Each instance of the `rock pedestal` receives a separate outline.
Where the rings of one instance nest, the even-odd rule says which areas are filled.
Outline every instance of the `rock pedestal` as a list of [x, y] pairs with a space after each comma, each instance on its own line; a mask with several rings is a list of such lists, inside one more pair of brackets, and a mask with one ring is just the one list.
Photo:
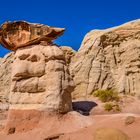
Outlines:
[[[40, 45], [35, 45], [31, 46], [28, 46], [17, 50], [14, 57], [14, 61], [12, 65], [12, 82], [10, 96], [9, 102], [10, 101], [9, 115], [7, 124], [6, 129], [8, 130], [11, 128], [15, 127], [17, 131], [21, 131], [21, 129], [25, 129], [26, 125], [29, 120], [34, 124], [30, 125], [32, 128], [35, 124], [34, 119], [39, 121], [43, 117], [48, 113], [66, 113], [72, 110], [71, 97], [71, 93], [73, 89], [73, 83], [70, 77], [66, 64], [62, 50], [55, 45], [46, 46]], [[18, 127], [19, 120], [23, 121], [24, 126], [22, 128], [22, 123]], [[31, 112], [33, 112], [34, 116]]]
[[56, 111], [61, 113], [65, 113], [71, 110], [71, 94], [70, 94], [73, 88], [72, 87], [72, 81], [70, 77], [69, 72], [66, 66], [66, 62], [65, 61], [63, 52], [55, 45], [46, 46], [40, 45], [32, 45], [34, 46], [30, 46], [22, 48], [17, 50], [15, 54], [15, 57], [12, 68], [12, 81], [10, 97], [10, 102], [11, 104], [10, 109], [32, 109]]
[[[9, 101], [10, 103], [8, 119], [6, 127], [6, 132], [7, 130], [10, 134], [12, 130], [16, 131], [20, 131], [23, 129], [32, 129], [38, 122], [43, 117], [48, 116], [45, 114], [56, 113], [66, 113], [72, 110], [71, 95], [72, 90], [73, 92], [73, 82], [70, 76], [65, 59], [64, 52], [57, 46], [50, 42], [61, 34], [65, 29], [57, 28], [41, 25], [29, 24], [25, 22], [15, 22], [13, 23], [7, 23], [3, 24], [0, 31], [1, 35], [1, 42], [5, 47], [15, 51], [14, 58], [12, 65], [11, 87], [10, 92]], [[30, 120], [30, 126], [28, 124]]]

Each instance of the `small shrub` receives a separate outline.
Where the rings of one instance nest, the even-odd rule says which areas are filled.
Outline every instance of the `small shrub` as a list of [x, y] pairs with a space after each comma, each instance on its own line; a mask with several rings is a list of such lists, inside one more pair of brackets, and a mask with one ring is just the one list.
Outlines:
[[121, 97], [119, 97], [117, 92], [113, 92], [113, 90], [98, 90], [93, 93], [94, 96], [99, 98], [102, 102], [116, 101], [118, 102], [120, 98]]
[[107, 111], [109, 111], [113, 110], [115, 113], [117, 111], [118, 112], [122, 111], [121, 110], [120, 106], [117, 104], [109, 103], [105, 103], [104, 105], [104, 109]]
[[104, 105], [104, 109], [107, 111], [111, 111], [113, 108], [113, 104], [111, 103], [107, 103]]

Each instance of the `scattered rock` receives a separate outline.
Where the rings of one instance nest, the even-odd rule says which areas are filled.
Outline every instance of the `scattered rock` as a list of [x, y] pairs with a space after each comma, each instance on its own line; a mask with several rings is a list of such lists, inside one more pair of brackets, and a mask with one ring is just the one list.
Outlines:
[[59, 137], [65, 134], [63, 133], [59, 133], [61, 134], [56, 134], [49, 136], [43, 140], [59, 140]]
[[127, 125], [129, 125], [135, 122], [135, 117], [133, 116], [128, 116], [127, 118], [126, 116], [125, 123]]
[[12, 134], [15, 133], [15, 128], [10, 128], [8, 132], [8, 134]]

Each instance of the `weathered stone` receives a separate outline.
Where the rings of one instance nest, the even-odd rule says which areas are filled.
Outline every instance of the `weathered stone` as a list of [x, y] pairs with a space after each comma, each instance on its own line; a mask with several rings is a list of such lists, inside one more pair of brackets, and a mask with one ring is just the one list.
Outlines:
[[116, 89], [119, 93], [123, 93], [140, 94], [140, 63], [139, 59], [140, 53], [140, 20], [136, 20], [122, 25], [120, 26], [104, 30], [94, 30], [89, 32], [85, 37], [80, 48], [73, 58], [70, 64], [70, 69], [71, 73], [74, 77], [74, 81], [76, 85], [76, 87], [73, 93], [73, 96], [78, 97], [89, 95], [94, 91], [98, 89]]
[[129, 125], [133, 124], [136, 120], [137, 119], [133, 116], [127, 116], [125, 119], [125, 125]]
[[49, 43], [53, 40], [55, 39], [63, 33], [65, 29], [64, 28], [60, 28], [52, 27], [46, 25], [40, 24], [34, 24], [24, 21], [17, 21], [13, 22], [5, 22], [5, 23], [1, 25], [0, 30], [0, 43], [6, 48], [14, 51], [18, 49], [19, 48], [35, 44], [39, 44], [41, 41], [45, 41]]
[[9, 101], [8, 100], [10, 91], [11, 81], [11, 65], [13, 62], [14, 57], [14, 53], [10, 53], [8, 54], [3, 58], [0, 59], [0, 110], [3, 110], [8, 109], [8, 105]]
[[10, 109], [35, 109], [62, 112], [60, 113], [65, 113], [71, 110], [71, 93], [73, 89], [73, 83], [68, 71], [65, 60], [64, 55], [61, 49], [60, 49], [55, 45], [46, 46], [40, 45], [32, 45], [34, 46], [29, 46], [22, 48], [20, 48], [15, 52], [14, 61], [12, 65], [12, 83], [10, 97], [10, 102], [11, 104]]
[[54, 113], [52, 114], [61, 113], [66, 113], [72, 110], [72, 104], [71, 93], [74, 87], [73, 81], [70, 76], [63, 52], [58, 46], [52, 44], [47, 46], [40, 45], [36, 45], [28, 46], [22, 48], [18, 48], [15, 53], [14, 57], [14, 61], [12, 64], [11, 87], [9, 98], [10, 105], [9, 108], [9, 112], [7, 122], [5, 128], [6, 132], [10, 133], [9, 130], [14, 127], [16, 132], [20, 131], [33, 129], [37, 125], [40, 118], [46, 118], [49, 114]]

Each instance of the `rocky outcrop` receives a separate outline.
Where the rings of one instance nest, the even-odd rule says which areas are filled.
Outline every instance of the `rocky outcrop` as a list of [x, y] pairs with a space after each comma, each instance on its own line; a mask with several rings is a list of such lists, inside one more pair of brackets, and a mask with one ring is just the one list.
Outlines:
[[139, 54], [140, 46], [140, 20], [136, 20], [122, 25], [120, 26], [104, 30], [93, 30], [88, 33], [85, 37], [79, 50], [72, 59], [70, 66], [71, 73], [74, 77], [74, 80], [76, 87], [72, 95], [75, 97], [90, 95], [94, 91], [98, 89], [116, 89], [119, 93], [123, 93], [128, 94], [128, 93], [140, 95], [140, 58], [140, 52]]
[[14, 51], [18, 49], [19, 48], [35, 44], [39, 44], [41, 41], [45, 41], [49, 43], [50, 42], [55, 39], [59, 36], [62, 35], [65, 30], [64, 28], [60, 28], [52, 27], [46, 25], [40, 24], [33, 24], [25, 21], [21, 21], [9, 22], [9, 21], [2, 24], [2, 26], [0, 28], [0, 43], [6, 48]]

